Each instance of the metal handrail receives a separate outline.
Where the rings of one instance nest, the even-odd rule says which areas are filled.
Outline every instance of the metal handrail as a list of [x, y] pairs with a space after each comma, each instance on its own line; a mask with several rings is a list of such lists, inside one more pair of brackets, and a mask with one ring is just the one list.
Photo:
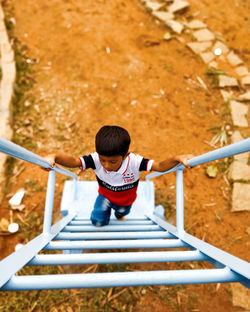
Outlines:
[[76, 180], [77, 179], [77, 175], [76, 175], [70, 171], [65, 169], [58, 166], [51, 167], [50, 162], [38, 155], [20, 146], [12, 142], [0, 137], [0, 152], [2, 152], [10, 156], [12, 156], [16, 158], [21, 159], [47, 169], [51, 169], [55, 170], [55, 171], [70, 177]]
[[25, 161], [35, 164], [39, 166], [47, 169], [51, 169], [49, 175], [47, 186], [47, 191], [46, 196], [44, 217], [43, 230], [43, 234], [47, 234], [51, 232], [52, 217], [54, 201], [55, 185], [55, 173], [58, 172], [74, 179], [74, 192], [73, 197], [75, 200], [76, 193], [76, 189], [77, 175], [63, 168], [56, 166], [56, 165], [52, 168], [51, 164], [47, 160], [36, 154], [14, 143], [3, 138], [0, 138], [0, 151], [6, 154]]
[[[193, 158], [188, 160], [188, 164], [191, 167], [209, 162], [238, 154], [250, 151], [250, 138], [238, 142], [204, 154]], [[153, 178], [166, 174], [176, 171], [177, 172], [176, 179], [176, 225], [178, 232], [184, 232], [184, 202], [183, 179], [183, 170], [186, 167], [182, 164], [178, 164], [178, 165], [171, 169], [167, 171], [163, 172], [157, 172], [150, 174], [146, 176], [146, 181], [149, 182]]]
[[[201, 155], [188, 160], [188, 166], [189, 164], [191, 168], [192, 167], [209, 162], [216, 160], [217, 160], [238, 154], [250, 151], [250, 138], [245, 139], [239, 142], [235, 143], [229, 145]], [[146, 180], [148, 181], [153, 178], [166, 174], [180, 170], [184, 170], [185, 166], [181, 164], [178, 164], [178, 165], [167, 171], [163, 172], [157, 172], [150, 174], [146, 176]]]

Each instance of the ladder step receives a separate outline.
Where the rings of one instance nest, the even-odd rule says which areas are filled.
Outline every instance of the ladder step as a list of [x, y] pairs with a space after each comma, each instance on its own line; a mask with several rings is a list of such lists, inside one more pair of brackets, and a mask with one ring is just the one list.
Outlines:
[[90, 240], [97, 239], [136, 239], [140, 238], [140, 239], [161, 238], [174, 238], [174, 236], [168, 232], [166, 231], [153, 231], [149, 232], [112, 232], [80, 233], [60, 233], [53, 239], [58, 240], [77, 240], [86, 239]]
[[134, 231], [138, 232], [143, 231], [166, 231], [157, 225], [128, 225], [130, 226], [124, 225], [108, 225], [100, 227], [98, 227], [91, 225], [77, 226], [79, 225], [73, 225], [71, 226], [65, 226], [65, 228], [61, 231], [64, 232], [112, 232], [110, 231], [115, 232], [117, 231], [122, 232]]
[[122, 252], [106, 253], [72, 254], [65, 254], [43, 255], [38, 255], [33, 258], [27, 265], [63, 265], [86, 264], [103, 264], [126, 263], [141, 263], [162, 262], [185, 261], [204, 261], [208, 259], [206, 256], [197, 250], [195, 251], [170, 251], [148, 252]]
[[125, 287], [134, 286], [157, 285], [193, 284], [232, 282], [240, 282], [243, 278], [226, 267], [222, 269], [185, 270], [159, 271], [122, 272], [116, 273], [96, 273], [74, 274], [45, 275], [29, 276], [14, 276], [3, 286], [1, 290], [23, 290], [56, 289], [83, 288], [110, 287]]
[[[150, 220], [128, 220], [124, 221], [110, 220], [109, 225], [155, 225], [156, 223]], [[72, 221], [67, 225], [92, 225], [91, 221], [89, 220], [82, 220], [84, 221], [77, 220], [79, 221]]]
[[[129, 218], [125, 221], [128, 222], [128, 221], [131, 222], [129, 221], [138, 222], [148, 221], [152, 222], [153, 221], [149, 218], [145, 216], [146, 217], [134, 218]], [[79, 217], [76, 216], [76, 217], [71, 220], [74, 221], [85, 221], [83, 222], [87, 221], [90, 222], [90, 219], [89, 218]], [[110, 222], [118, 221], [116, 219], [110, 219]]]
[[146, 249], [147, 248], [177, 248], [188, 247], [188, 245], [179, 239], [151, 239], [149, 240], [113, 240], [105, 241], [101, 240], [91, 241], [70, 241], [66, 242], [58, 241], [53, 241], [48, 244], [43, 250], [61, 250], [68, 249], [66, 250], [79, 249], [89, 250], [98, 249], [122, 249], [128, 248], [133, 249], [142, 248]]

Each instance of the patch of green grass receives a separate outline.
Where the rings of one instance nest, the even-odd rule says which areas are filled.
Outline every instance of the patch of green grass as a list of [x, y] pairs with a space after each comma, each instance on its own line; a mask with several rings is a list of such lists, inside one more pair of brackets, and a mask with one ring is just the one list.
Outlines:
[[205, 75], [206, 74], [209, 78], [210, 77], [214, 85], [217, 86], [219, 85], [219, 75], [227, 75], [227, 73], [220, 69], [210, 68], [206, 71]]
[[2, 68], [0, 66], [0, 81], [1, 81], [3, 76], [2, 72]]
[[4, 189], [3, 189], [5, 197], [7, 195], [10, 184], [11, 179], [10, 179], [13, 173], [14, 168], [16, 161], [16, 159], [12, 157], [7, 157], [7, 159], [5, 165], [5, 174], [6, 180], [4, 185]]
[[14, 30], [14, 26], [12, 22], [7, 18], [4, 19], [5, 25], [7, 30], [10, 31]]

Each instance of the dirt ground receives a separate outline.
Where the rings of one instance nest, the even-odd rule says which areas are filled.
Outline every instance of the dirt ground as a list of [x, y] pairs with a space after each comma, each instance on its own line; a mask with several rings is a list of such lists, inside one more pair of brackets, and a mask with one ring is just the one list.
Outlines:
[[[118, 1], [99, 0], [95, 1], [59, 0], [44, 1], [20, 0], [3, 2], [8, 12], [14, 19], [14, 33], [20, 42], [27, 47], [27, 60], [34, 70], [31, 74], [34, 84], [27, 97], [22, 118], [16, 118], [13, 126], [16, 133], [24, 140], [33, 140], [32, 148], [36, 153], [44, 155], [50, 152], [63, 151], [75, 156], [91, 153], [94, 149], [94, 137], [99, 128], [106, 124], [115, 124], [124, 127], [130, 132], [132, 139], [131, 150], [148, 158], [161, 160], [173, 155], [184, 153], [202, 154], [213, 149], [210, 143], [215, 133], [211, 130], [228, 124], [228, 131], [234, 130], [229, 117], [225, 115], [225, 109], [220, 92], [206, 75], [207, 67], [173, 35], [171, 40], [163, 40], [164, 34], [169, 30], [154, 20], [138, 0]], [[187, 232], [249, 262], [249, 237], [245, 230], [249, 223], [249, 216], [246, 212], [230, 213], [231, 189], [225, 173], [227, 162], [219, 161], [219, 174], [213, 180], [205, 175], [206, 164], [185, 172], [184, 176], [185, 190], [185, 225]], [[195, 16], [205, 21], [211, 30], [222, 34], [230, 48], [238, 52], [250, 68], [250, 49], [248, 38], [250, 23], [250, 3], [246, 0], [231, 0], [205, 1], [190, 0], [191, 7], [184, 15], [189, 18]], [[221, 312], [244, 311], [239, 307], [233, 307], [230, 285], [188, 285], [182, 289], [174, 307], [167, 305], [155, 291], [149, 291], [136, 302], [133, 312], [164, 311], [214, 311], [219, 308]], [[16, 162], [15, 166], [17, 175], [12, 179], [8, 191], [8, 195], [23, 187], [28, 191], [24, 199], [25, 211], [21, 213], [14, 212], [14, 217], [20, 220], [25, 218], [32, 210], [39, 214], [38, 226], [41, 230], [47, 174], [32, 165]], [[155, 179], [157, 202], [165, 205], [167, 218], [174, 223], [175, 174]], [[11, 253], [18, 242], [26, 242], [28, 238], [18, 235], [0, 237], [1, 259]], [[54, 208], [58, 212], [63, 178], [59, 176]], [[188, 310], [181, 304], [185, 296], [197, 297], [192, 309]], [[0, 217], [9, 215], [8, 196], [2, 203]], [[93, 172], [80, 173], [80, 179], [94, 179]], [[207, 86], [207, 91], [199, 83], [196, 77], [201, 77]]]

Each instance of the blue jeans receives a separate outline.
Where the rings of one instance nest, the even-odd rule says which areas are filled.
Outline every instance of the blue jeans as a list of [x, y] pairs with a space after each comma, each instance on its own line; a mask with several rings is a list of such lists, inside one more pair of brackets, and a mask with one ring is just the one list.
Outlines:
[[91, 214], [91, 221], [93, 225], [98, 226], [103, 226], [108, 224], [110, 219], [111, 212], [111, 208], [115, 210], [115, 214], [116, 218], [120, 218], [128, 214], [129, 214], [132, 205], [128, 206], [119, 206], [112, 203], [105, 197], [103, 195], [99, 194], [97, 198], [95, 203], [94, 208]]

